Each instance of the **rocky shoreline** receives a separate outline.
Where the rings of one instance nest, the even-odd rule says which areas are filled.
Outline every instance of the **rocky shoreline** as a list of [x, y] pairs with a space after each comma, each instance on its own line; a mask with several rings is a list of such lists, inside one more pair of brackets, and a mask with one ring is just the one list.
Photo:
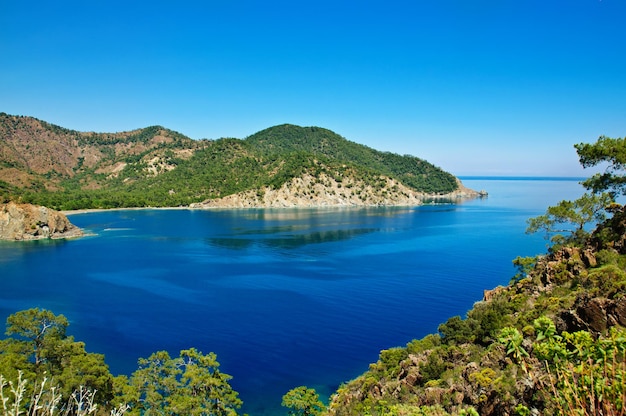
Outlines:
[[226, 196], [222, 198], [208, 199], [202, 202], [191, 204], [188, 208], [197, 209], [222, 208], [261, 208], [332, 207], [367, 206], [417, 206], [429, 202], [443, 201], [447, 202], [463, 199], [469, 199], [487, 196], [486, 191], [475, 191], [465, 187], [457, 178], [458, 189], [448, 194], [429, 194], [416, 191], [391, 178], [385, 177], [380, 178], [381, 186], [375, 187], [357, 180], [350, 180], [339, 183], [333, 178], [323, 174], [316, 177], [309, 175], [295, 178], [276, 189], [265, 187], [259, 190], [252, 190]]
[[[418, 206], [428, 202], [448, 202], [483, 197], [488, 194], [484, 191], [475, 191], [466, 187], [457, 179], [458, 189], [448, 194], [430, 194], [418, 192], [391, 178], [380, 177], [377, 187], [351, 178], [341, 183], [330, 177], [323, 174], [317, 177], [306, 175], [293, 179], [277, 189], [266, 187], [192, 204], [188, 207], [140, 208], [118, 208], [123, 210], [144, 209], [200, 209], [281, 208], [348, 207], [385, 206]], [[10, 202], [5, 204], [0, 204], [0, 240], [18, 241], [48, 239], [74, 238], [84, 236], [83, 231], [68, 220], [67, 215], [114, 210], [112, 209], [87, 209], [60, 212], [46, 207]]]
[[19, 204], [14, 202], [10, 202], [5, 204], [0, 204], [0, 240], [18, 241], [31, 240], [51, 239], [74, 238], [83, 236], [82, 230], [71, 223], [64, 214], [52, 209], [46, 207], [27, 204]]

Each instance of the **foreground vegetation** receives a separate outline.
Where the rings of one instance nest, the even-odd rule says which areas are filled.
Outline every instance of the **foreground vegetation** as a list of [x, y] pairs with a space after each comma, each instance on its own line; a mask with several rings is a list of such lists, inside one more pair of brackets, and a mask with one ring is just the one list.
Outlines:
[[[608, 173], [594, 176], [584, 183], [593, 193], [548, 208], [546, 214], [529, 220], [528, 232], [543, 232], [552, 245], [545, 255], [513, 260], [519, 271], [508, 286], [492, 290], [463, 317], [455, 316], [440, 325], [439, 332], [382, 352], [366, 373], [340, 387], [325, 407], [315, 391], [302, 385], [286, 393], [282, 402], [291, 415], [366, 415], [389, 416], [429, 415], [626, 415], [626, 207], [612, 202], [626, 191], [622, 161], [626, 159], [626, 140], [601, 138], [596, 144], [576, 146], [585, 167], [608, 161]], [[190, 349], [173, 358], [165, 350], [139, 360], [137, 370], [131, 376], [111, 376], [101, 354], [87, 353], [84, 344], [66, 335], [67, 320], [48, 311], [33, 309], [16, 313], [7, 320], [7, 339], [0, 341], [0, 399], [4, 414], [96, 414], [235, 415], [242, 403], [228, 383], [230, 376], [221, 372], [215, 356]], [[55, 412], [43, 413], [52, 406]]]
[[0, 403], [5, 415], [34, 414], [48, 415], [61, 414], [75, 415], [90, 414], [107, 414], [234, 415], [242, 403], [228, 382], [232, 377], [221, 372], [215, 354], [204, 354], [193, 348], [181, 351], [179, 357], [171, 357], [167, 351], [157, 351], [149, 357], [138, 359], [138, 369], [129, 377], [111, 375], [102, 355], [86, 352], [84, 343], [76, 341], [65, 333], [69, 323], [63, 315], [54, 315], [51, 311], [35, 308], [14, 313], [7, 320], [7, 339], [0, 341]]

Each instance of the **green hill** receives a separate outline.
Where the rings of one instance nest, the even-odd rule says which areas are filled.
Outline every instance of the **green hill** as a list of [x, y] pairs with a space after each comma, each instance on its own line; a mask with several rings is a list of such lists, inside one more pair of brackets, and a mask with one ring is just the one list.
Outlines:
[[445, 195], [458, 189], [458, 183], [454, 176], [417, 157], [381, 152], [347, 140], [327, 129], [286, 125], [271, 127], [244, 139], [193, 140], [161, 126], [153, 126], [128, 132], [114, 133], [76, 132], [31, 117], [13, 116], [0, 113], [0, 198], [4, 200], [14, 199], [58, 209], [183, 206], [248, 191], [261, 192], [266, 188], [276, 189], [293, 179], [306, 174], [316, 177], [323, 173], [339, 182], [349, 175], [353, 183], [377, 189], [381, 194], [389, 191], [380, 184], [381, 178], [390, 178], [417, 192], [432, 196]]
[[349, 141], [327, 129], [315, 127], [302, 127], [286, 124], [260, 131], [245, 140], [267, 157], [278, 156], [289, 153], [298, 152], [304, 152], [342, 163], [349, 163], [369, 169], [399, 180], [404, 184], [422, 192], [437, 194], [444, 194], [454, 191], [457, 187], [456, 178], [452, 175], [419, 158], [408, 155], [402, 156], [394, 153], [377, 151], [366, 146]]

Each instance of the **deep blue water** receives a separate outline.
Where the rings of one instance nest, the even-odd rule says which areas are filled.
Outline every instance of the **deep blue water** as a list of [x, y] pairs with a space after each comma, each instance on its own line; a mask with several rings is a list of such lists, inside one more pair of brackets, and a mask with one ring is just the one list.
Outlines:
[[70, 215], [71, 221], [94, 235], [71, 241], [0, 243], [0, 319], [28, 307], [42, 307], [67, 316], [71, 323], [69, 332], [94, 352], [104, 353], [114, 375], [135, 371], [137, 359], [166, 348], [172, 354], [193, 346], [204, 352], [215, 351], [223, 371], [234, 376], [232, 384], [244, 402], [244, 411], [252, 415], [281, 414], [280, 399], [287, 390], [303, 384], [326, 396], [340, 384], [364, 372], [382, 349], [398, 346], [437, 330], [438, 325], [452, 315], [463, 315], [483, 294], [483, 290], [507, 283], [514, 273], [512, 258], [545, 252], [545, 241], [539, 236], [525, 235], [526, 219], [544, 213], [548, 205], [580, 196], [583, 190], [576, 180], [467, 178], [464, 183], [471, 188], [488, 190], [490, 197], [451, 205], [435, 205], [410, 208], [279, 209], [189, 211], [185, 210], [132, 210]]

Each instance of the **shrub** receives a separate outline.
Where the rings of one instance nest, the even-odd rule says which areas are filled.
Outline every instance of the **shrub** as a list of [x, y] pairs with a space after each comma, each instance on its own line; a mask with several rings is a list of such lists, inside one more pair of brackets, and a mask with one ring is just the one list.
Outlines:
[[[13, 381], [9, 381], [0, 374], [0, 415], [5, 416], [27, 414], [31, 416], [59, 416], [63, 415], [84, 416], [97, 413], [98, 405], [94, 402], [96, 391], [81, 386], [72, 393], [68, 401], [64, 403], [59, 387], [46, 377], [38, 384], [32, 383], [19, 372], [17, 379]], [[126, 413], [130, 408], [124, 404], [110, 411], [110, 416], [120, 416]], [[31, 395], [27, 395], [26, 391], [32, 391]]]

